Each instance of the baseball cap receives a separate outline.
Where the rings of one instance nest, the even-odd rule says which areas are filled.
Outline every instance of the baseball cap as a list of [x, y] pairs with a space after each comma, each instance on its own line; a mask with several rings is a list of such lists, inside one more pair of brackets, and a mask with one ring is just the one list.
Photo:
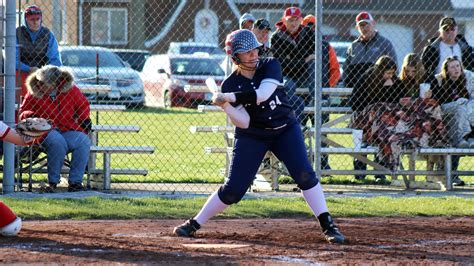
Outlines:
[[440, 20], [439, 24], [439, 28], [442, 29], [444, 29], [449, 27], [453, 27], [457, 25], [455, 19], [452, 17], [444, 17]]
[[252, 21], [252, 22], [256, 21], [255, 17], [251, 14], [249, 13], [245, 13], [240, 17], [239, 22], [239, 26], [241, 30], [243, 26], [247, 21]]
[[290, 18], [291, 17], [302, 17], [302, 15], [301, 10], [297, 7], [290, 7], [286, 9], [285, 9], [283, 18], [286, 19]]
[[374, 20], [371, 14], [367, 12], [363, 11], [365, 12], [360, 12], [356, 17], [356, 24], [359, 25], [359, 24], [364, 22], [366, 23], [370, 23], [374, 21]]
[[261, 30], [266, 29], [271, 31], [272, 30], [270, 25], [269, 21], [263, 18], [259, 18], [261, 19], [256, 20], [254, 24], [254, 28], [257, 28]]

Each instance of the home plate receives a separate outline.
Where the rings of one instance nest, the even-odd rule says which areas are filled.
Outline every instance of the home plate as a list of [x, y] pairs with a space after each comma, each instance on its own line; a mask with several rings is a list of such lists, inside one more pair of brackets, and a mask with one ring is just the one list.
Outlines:
[[245, 244], [181, 244], [185, 247], [194, 248], [206, 248], [211, 249], [226, 248], [241, 248], [248, 247], [251, 245]]

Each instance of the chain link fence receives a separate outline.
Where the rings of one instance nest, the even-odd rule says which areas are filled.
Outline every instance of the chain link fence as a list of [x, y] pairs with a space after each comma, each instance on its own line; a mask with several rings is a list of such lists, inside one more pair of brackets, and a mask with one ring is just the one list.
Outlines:
[[[68, 154], [68, 163], [54, 174], [43, 165], [42, 156], [56, 153], [55, 142], [15, 150], [15, 189], [37, 189], [59, 181], [54, 175], [61, 171], [59, 187], [76, 182], [98, 189], [135, 189], [140, 190], [210, 192], [224, 182], [232, 156], [233, 129], [223, 112], [211, 105], [212, 94], [204, 82], [211, 76], [219, 85], [233, 69], [223, 50], [226, 35], [234, 30], [250, 27], [263, 45], [261, 56], [272, 56], [280, 60], [285, 83], [285, 89], [303, 129], [308, 147], [308, 158], [313, 162], [318, 159], [316, 142], [321, 141], [321, 169], [316, 169], [323, 182], [339, 184], [401, 185], [440, 181], [449, 188], [444, 178], [447, 174], [456, 185], [463, 184], [457, 173], [471, 174], [472, 159], [468, 156], [474, 148], [474, 139], [470, 139], [474, 122], [474, 80], [470, 71], [474, 68], [473, 52], [470, 44], [474, 43], [474, 7], [469, 1], [453, 0], [430, 2], [418, 0], [399, 1], [367, 0], [344, 1], [340, 0], [322, 1], [322, 23], [314, 18], [317, 1], [180, 0], [176, 1], [138, 1], [46, 0], [42, 1], [17, 1], [17, 35], [16, 109], [16, 120], [33, 115], [53, 119], [61, 135], [68, 131], [79, 131], [89, 135], [91, 147], [83, 180], [69, 172], [77, 168], [79, 154]], [[283, 164], [269, 153], [262, 163], [256, 181], [262, 189], [291, 189], [295, 188]], [[321, 39], [321, 73], [316, 74], [315, 41], [319, 35]], [[59, 65], [61, 73], [49, 73], [46, 82], [41, 75], [45, 70], [44, 65]], [[73, 79], [78, 95], [58, 96], [68, 92], [68, 73]], [[31, 90], [42, 91], [41, 97], [31, 97]], [[71, 143], [76, 143], [80, 137], [73, 137], [66, 149], [72, 151]], [[321, 136], [315, 136], [315, 126], [320, 124]], [[84, 97], [90, 105], [90, 109], [80, 104]], [[92, 122], [91, 127], [84, 124], [85, 116]], [[472, 177], [463, 177], [463, 182], [472, 183]], [[320, 107], [321, 116], [315, 115], [316, 106]], [[2, 1], [4, 18], [6, 1]]]

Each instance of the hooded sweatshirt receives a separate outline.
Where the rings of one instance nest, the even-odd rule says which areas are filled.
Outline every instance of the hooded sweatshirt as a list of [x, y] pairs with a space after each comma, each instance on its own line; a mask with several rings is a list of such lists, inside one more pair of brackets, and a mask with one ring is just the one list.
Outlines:
[[25, 17], [24, 19], [24, 25], [17, 28], [16, 33], [17, 38], [16, 61], [16, 69], [20, 69], [22, 71], [29, 72], [31, 67], [36, 67], [40, 68], [45, 65], [51, 65], [60, 66], [62, 65], [58, 48], [58, 43], [53, 33], [48, 28], [41, 25], [38, 31], [34, 32], [29, 28]]

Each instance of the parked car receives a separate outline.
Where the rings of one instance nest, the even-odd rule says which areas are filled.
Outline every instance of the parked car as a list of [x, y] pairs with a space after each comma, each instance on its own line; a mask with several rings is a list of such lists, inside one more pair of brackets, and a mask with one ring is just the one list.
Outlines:
[[143, 80], [145, 85], [145, 105], [153, 107], [187, 107], [194, 108], [201, 104], [209, 104], [213, 93], [208, 92], [204, 81], [209, 77], [213, 77], [219, 86], [224, 78], [224, 72], [213, 58], [193, 55], [184, 55], [162, 54], [160, 55], [154, 55], [148, 58], [141, 74]]
[[167, 54], [174, 54], [172, 55], [181, 54], [186, 54], [212, 58], [216, 60], [219, 64], [225, 58], [226, 54], [223, 49], [222, 49], [216, 44], [209, 43], [189, 42], [171, 42], [168, 49]]
[[76, 83], [86, 96], [91, 103], [108, 104], [142, 105], [144, 102], [144, 86], [139, 74], [137, 71], [130, 68], [113, 52], [109, 49], [100, 47], [74, 46], [63, 46], [59, 48], [63, 65], [73, 73]]
[[206, 53], [210, 55], [225, 55], [224, 51], [216, 44], [209, 43], [187, 42], [171, 42], [168, 49], [167, 53], [170, 54], [187, 54], [202, 53]]
[[131, 68], [137, 71], [142, 71], [144, 65], [146, 60], [151, 54], [151, 52], [146, 50], [142, 50], [122, 49], [110, 49], [115, 53], [124, 61], [129, 64]]

